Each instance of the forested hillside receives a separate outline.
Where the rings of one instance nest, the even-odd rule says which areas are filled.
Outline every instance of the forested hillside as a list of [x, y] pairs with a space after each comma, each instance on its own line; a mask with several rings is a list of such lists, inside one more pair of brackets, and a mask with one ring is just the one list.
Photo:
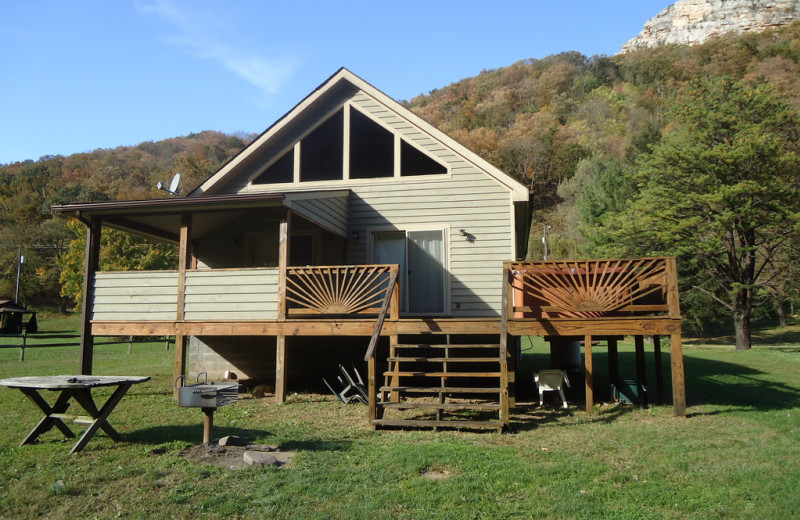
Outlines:
[[[45, 156], [36, 161], [26, 161], [0, 166], [0, 268], [2, 272], [0, 299], [14, 298], [19, 250], [27, 259], [21, 271], [20, 301], [38, 306], [48, 305], [64, 307], [74, 305], [73, 300], [61, 296], [61, 267], [57, 261], [68, 249], [70, 242], [83, 233], [82, 224], [70, 230], [65, 219], [52, 217], [50, 205], [74, 202], [141, 199], [164, 197], [166, 193], [155, 188], [157, 181], [169, 182], [174, 173], [181, 173], [181, 190], [187, 193], [245, 147], [250, 138], [208, 131], [188, 136], [112, 149], [103, 149], [67, 156]], [[131, 261], [145, 256], [149, 247], [129, 237], [124, 237], [129, 247], [138, 247], [142, 254], [108, 254], [105, 266], [114, 267], [113, 262]]]
[[[778, 113], [767, 128], [756, 120], [746, 130], [763, 148], [750, 147], [751, 158], [781, 158], [780, 164], [755, 163], [736, 174], [748, 178], [727, 201], [707, 202], [710, 214], [721, 208], [750, 207], [746, 186], [764, 187], [772, 183], [752, 179], [747, 171], [759, 170], [782, 186], [796, 190], [799, 176], [785, 178], [797, 156], [797, 137], [790, 127], [800, 103], [800, 23], [761, 33], [714, 39], [697, 46], [664, 46], [608, 57], [567, 52], [539, 59], [525, 59], [500, 69], [489, 70], [405, 102], [406, 106], [532, 189], [533, 206], [529, 258], [543, 257], [542, 231], [547, 225], [550, 258], [646, 254], [676, 254], [681, 262], [684, 313], [699, 323], [711, 321], [733, 311], [736, 290], [750, 291], [749, 307], [785, 312], [798, 299], [795, 266], [799, 213], [783, 199], [786, 194], [765, 194], [769, 208], [784, 206], [785, 213], [768, 213], [778, 228], [768, 237], [757, 236], [749, 243], [750, 223], [759, 221], [754, 212], [765, 205], [763, 196], [756, 201], [748, 217], [720, 210], [733, 224], [683, 239], [710, 243], [728, 256], [728, 264], [709, 253], [707, 265], [698, 260], [706, 257], [686, 244], [655, 232], [669, 227], [642, 217], [644, 200], [665, 185], [651, 186], [649, 180], [677, 167], [666, 159], [677, 155], [676, 136], [698, 123], [686, 114], [730, 110], [730, 120], [716, 122], [721, 126], [692, 138], [700, 140], [713, 133], [709, 149], [719, 142], [740, 143], [740, 134], [725, 134], [747, 118], [738, 114], [751, 102]], [[3, 273], [2, 295], [12, 295], [17, 253], [21, 247], [30, 260], [25, 269], [24, 300], [38, 305], [59, 302], [59, 271], [55, 258], [75, 236], [62, 220], [51, 218], [50, 204], [94, 200], [164, 197], [154, 187], [157, 181], [167, 181], [175, 171], [183, 175], [182, 189], [191, 189], [242, 149], [247, 140], [210, 131], [195, 135], [134, 146], [0, 166], [0, 196], [3, 200], [0, 236], [0, 257]], [[708, 286], [712, 270], [738, 269], [732, 263], [746, 258], [755, 262], [756, 276], [720, 279]], [[741, 105], [726, 108], [713, 91], [722, 88], [740, 93]], [[733, 154], [718, 163], [744, 164], [747, 151], [737, 148]], [[649, 224], [651, 229], [626, 228], [629, 234], [622, 236], [624, 219]], [[774, 142], [756, 138], [759, 133], [778, 136]], [[704, 166], [695, 170], [698, 180], [705, 175]], [[728, 243], [717, 235], [731, 234]]]
[[[796, 265], [800, 216], [796, 198], [799, 180], [796, 112], [800, 105], [800, 24], [796, 24], [757, 34], [717, 38], [697, 46], [667, 45], [609, 57], [587, 57], [574, 52], [520, 61], [508, 67], [486, 71], [407, 102], [408, 107], [531, 188], [533, 211], [529, 258], [543, 258], [542, 234], [547, 225], [550, 258], [593, 257], [677, 254], [683, 279], [682, 302], [684, 313], [698, 325], [729, 317], [749, 321], [749, 309], [784, 316], [799, 296]], [[649, 186], [672, 168], [694, 175], [680, 187]], [[711, 150], [704, 164], [679, 165], [652, 159], [694, 154], [698, 157]], [[692, 199], [694, 206], [670, 215], [666, 208], [649, 218], [662, 204], [676, 209], [681, 199]], [[675, 148], [672, 137], [679, 134], [683, 141], [705, 142], [705, 148]], [[692, 137], [687, 130], [706, 121], [718, 125]], [[693, 234], [670, 224], [673, 220], [693, 225]], [[723, 106], [736, 92], [741, 94], [737, 107]], [[770, 113], [749, 113], [756, 104]], [[706, 230], [697, 219], [714, 223]], [[725, 118], [713, 118], [718, 110]]]

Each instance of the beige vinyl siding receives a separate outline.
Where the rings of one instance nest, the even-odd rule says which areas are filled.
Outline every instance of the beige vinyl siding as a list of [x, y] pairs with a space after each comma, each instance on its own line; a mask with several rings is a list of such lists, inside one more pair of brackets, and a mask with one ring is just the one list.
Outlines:
[[[354, 106], [433, 158], [448, 166], [450, 174], [389, 179], [380, 184], [351, 185], [353, 195], [350, 200], [350, 228], [365, 238], [369, 230], [396, 229], [400, 230], [448, 228], [448, 264], [450, 276], [450, 314], [455, 317], [482, 317], [499, 315], [501, 307], [502, 277], [502, 262], [514, 258], [514, 218], [512, 198], [508, 188], [364, 93], [360, 93], [351, 100]], [[350, 262], [369, 262], [367, 239], [349, 243]], [[470, 236], [470, 240], [460, 235], [459, 229], [464, 229]]]
[[278, 269], [274, 268], [252, 269], [229, 269], [188, 271], [186, 277], [185, 320], [244, 320], [277, 319]]
[[177, 298], [178, 276], [176, 271], [129, 271], [127, 272], [99, 272], [95, 273], [94, 299], [91, 311], [92, 320], [118, 320], [141, 321], [175, 320], [177, 311]]
[[337, 197], [331, 197], [300, 200], [292, 200], [290, 206], [291, 209], [309, 220], [342, 237], [346, 237], [348, 229], [348, 203], [347, 196], [341, 196]]
[[[277, 319], [278, 270], [274, 268], [250, 269], [227, 269], [188, 271], [186, 277], [185, 320], [224, 320], [231, 319], [244, 320]], [[95, 296], [92, 308], [92, 319], [98, 321], [156, 321], [176, 319], [178, 306], [178, 273], [174, 271], [130, 271], [126, 272], [96, 272], [94, 288]]]

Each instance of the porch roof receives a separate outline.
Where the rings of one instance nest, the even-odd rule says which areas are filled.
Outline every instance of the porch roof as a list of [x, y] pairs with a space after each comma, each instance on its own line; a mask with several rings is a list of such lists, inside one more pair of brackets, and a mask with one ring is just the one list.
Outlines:
[[[213, 195], [208, 196], [139, 200], [92, 202], [55, 205], [51, 208], [54, 213], [75, 217], [87, 224], [92, 220], [100, 220], [105, 226], [172, 243], [178, 243], [182, 215], [189, 214], [193, 215], [192, 226], [192, 234], [195, 239], [201, 237], [217, 228], [243, 210], [257, 209], [274, 210], [277, 219], [284, 210], [291, 208], [294, 197], [285, 193], [259, 193], [257, 194]], [[328, 192], [321, 192], [316, 195], [322, 198], [331, 196]], [[303, 196], [314, 199], [315, 193], [306, 192]]]

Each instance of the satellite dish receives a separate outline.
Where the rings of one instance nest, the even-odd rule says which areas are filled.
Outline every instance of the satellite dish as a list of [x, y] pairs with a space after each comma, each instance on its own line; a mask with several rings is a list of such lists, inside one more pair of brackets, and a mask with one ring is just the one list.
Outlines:
[[167, 188], [166, 184], [160, 181], [155, 185], [158, 190], [166, 191], [173, 195], [179, 195], [179, 190], [180, 174], [178, 173], [174, 175], [174, 176], [170, 184], [169, 188]]
[[179, 191], [180, 173], [176, 173], [173, 178], [170, 184], [169, 190], [168, 191], [173, 194], [178, 195]]

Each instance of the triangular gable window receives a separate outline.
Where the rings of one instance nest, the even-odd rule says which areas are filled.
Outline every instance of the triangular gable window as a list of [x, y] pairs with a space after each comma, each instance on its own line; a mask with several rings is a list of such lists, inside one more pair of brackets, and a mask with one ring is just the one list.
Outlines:
[[294, 162], [294, 150], [292, 148], [282, 156], [251, 182], [254, 184], [268, 184], [289, 183], [293, 182]]
[[429, 175], [434, 174], [443, 174], [447, 173], [447, 168], [435, 160], [416, 149], [405, 141], [402, 141], [401, 148], [401, 176]]
[[[299, 141], [299, 182], [335, 181], [344, 179], [345, 125], [344, 109], [349, 109], [349, 130], [348, 179], [392, 178], [396, 175], [407, 176], [446, 174], [448, 170], [446, 166], [422, 152], [353, 107], [346, 107], [339, 110]], [[296, 148], [292, 148], [251, 181], [254, 185], [289, 183], [294, 181]], [[396, 162], [395, 151], [399, 141], [400, 157]], [[399, 172], [395, 170], [399, 162]]]

